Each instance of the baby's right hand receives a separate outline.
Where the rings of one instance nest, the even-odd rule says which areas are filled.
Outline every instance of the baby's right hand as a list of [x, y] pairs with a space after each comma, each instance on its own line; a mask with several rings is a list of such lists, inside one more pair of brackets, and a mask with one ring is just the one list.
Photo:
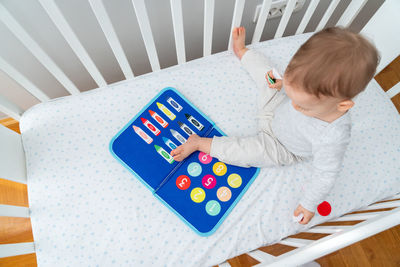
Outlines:
[[[278, 79], [274, 77], [273, 72], [271, 69], [265, 77], [267, 81], [269, 88], [272, 88], [278, 90], [278, 91], [281, 90], [282, 86], [283, 86], [282, 79]], [[268, 74], [272, 79], [275, 79], [275, 83], [273, 84], [271, 84], [268, 78]]]
[[191, 154], [195, 151], [198, 150], [198, 146], [201, 138], [196, 134], [192, 134], [184, 144], [179, 146], [175, 149], [170, 152], [171, 156], [177, 161], [182, 161]]

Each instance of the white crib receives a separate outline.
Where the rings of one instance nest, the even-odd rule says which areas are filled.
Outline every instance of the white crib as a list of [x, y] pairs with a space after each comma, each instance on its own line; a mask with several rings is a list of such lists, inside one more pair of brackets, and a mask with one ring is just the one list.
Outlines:
[[[256, 266], [295, 266], [305, 264], [337, 250], [400, 224], [400, 199], [400, 193], [386, 199], [391, 201], [374, 204], [363, 208], [358, 211], [370, 211], [363, 213], [348, 214], [331, 221], [364, 221], [353, 226], [314, 226], [306, 232], [311, 233], [322, 233], [331, 235], [316, 241], [297, 238], [285, 238], [278, 243], [298, 248], [290, 252], [275, 257], [260, 250], [254, 250], [247, 253], [261, 263]], [[361, 32], [372, 39], [381, 54], [381, 60], [378, 69], [378, 73], [400, 53], [400, 18], [398, 14], [400, 10], [400, 2], [396, 0], [386, 0], [365, 26]], [[0, 125], [0, 176], [13, 181], [27, 184], [24, 148], [20, 136]], [[70, 94], [80, 94], [79, 90], [13, 16], [0, 1], [0, 19], [7, 27], [65, 88]], [[52, 0], [38, 0], [43, 8], [99, 87], [106, 87], [107, 83], [66, 20], [57, 4]], [[134, 76], [105, 8], [102, 0], [89, 0], [90, 5], [126, 78], [131, 80]], [[132, 0], [151, 67], [153, 71], [160, 71], [160, 65], [148, 17], [144, 0]], [[186, 62], [181, 0], [170, 0], [178, 65]], [[50, 101], [49, 97], [38, 88], [8, 62], [0, 57], [0, 69], [21, 85], [31, 94], [41, 101]], [[214, 11], [215, 0], [204, 0], [204, 29], [203, 56], [211, 55]], [[26, 254], [35, 252], [35, 242], [8, 244], [0, 245], [0, 258]], [[368, 0], [353, 0], [341, 16], [337, 24], [345, 27], [350, 25]], [[274, 1], [270, 0], [263, 0], [261, 9], [253, 37], [252, 43], [258, 43], [267, 21], [267, 16]], [[0, 216], [29, 218], [30, 214], [29, 208], [6, 205], [0, 205]], [[274, 38], [282, 37], [297, 2], [296, 0], [289, 0], [275, 34]], [[0, 95], [0, 111], [19, 121], [23, 112], [19, 107]], [[303, 33], [320, 0], [311, 0], [307, 10], [297, 29], [296, 34]], [[231, 29], [240, 25], [245, 4], [245, 0], [235, 0]], [[332, 0], [329, 6], [318, 25], [316, 31], [323, 29], [340, 1]], [[400, 90], [398, 84], [386, 93], [391, 97], [395, 96]], [[376, 211], [376, 209], [395, 208], [388, 211]], [[228, 262], [224, 262], [219, 266], [230, 266]], [[232, 46], [230, 36], [228, 50]]]

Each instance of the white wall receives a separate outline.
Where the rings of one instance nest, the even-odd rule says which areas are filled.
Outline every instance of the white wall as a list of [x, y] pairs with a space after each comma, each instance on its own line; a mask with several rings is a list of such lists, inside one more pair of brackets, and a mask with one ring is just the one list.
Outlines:
[[[37, 1], [0, 0], [0, 1], [75, 84], [82, 91], [97, 88], [96, 84]], [[57, 0], [57, 4], [107, 82], [111, 83], [124, 79], [123, 74], [87, 1], [83, 0]], [[151, 70], [131, 0], [103, 0], [110, 17], [135, 76], [150, 72]], [[52, 98], [69, 95], [63, 87], [36, 59], [19, 41], [8, 29], [5, 25], [0, 22], [0, 55]], [[145, 0], [161, 67], [163, 68], [177, 64], [169, 0]], [[186, 54], [188, 61], [202, 56], [203, 32], [203, 14], [204, 10], [203, 1], [197, 0], [182, 0]], [[215, 8], [212, 53], [223, 52], [227, 48], [234, 4], [235, 0], [215, 0]], [[0, 70], [0, 94], [16, 104], [25, 110], [39, 102], [36, 98], [25, 92], [23, 88]], [[383, 2], [382, 0], [369, 0], [350, 28], [358, 33]], [[241, 24], [246, 27], [248, 34], [245, 42], [250, 43], [255, 26], [252, 20], [256, 6], [263, 0], [246, 0]], [[321, 0], [310, 22], [306, 28], [306, 33], [314, 30], [331, 1]], [[284, 36], [294, 34], [310, 1], [306, 0], [303, 9], [293, 15], [285, 32]], [[275, 18], [267, 21], [261, 40], [272, 39], [278, 25], [280, 18]], [[350, 0], [342, 0], [326, 26], [333, 26], [350, 2]], [[0, 118], [6, 115], [0, 113]]]

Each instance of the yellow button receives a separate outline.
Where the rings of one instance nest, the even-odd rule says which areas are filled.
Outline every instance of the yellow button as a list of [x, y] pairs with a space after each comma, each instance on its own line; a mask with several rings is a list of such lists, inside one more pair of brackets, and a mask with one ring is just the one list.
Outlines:
[[239, 175], [234, 173], [234, 174], [229, 175], [228, 178], [228, 183], [232, 188], [236, 188], [240, 187], [242, 183], [242, 179]]
[[227, 171], [227, 168], [225, 164], [221, 162], [218, 162], [213, 165], [213, 171], [216, 175], [220, 176], [224, 175]]
[[192, 190], [190, 195], [192, 200], [197, 203], [198, 203], [202, 202], [205, 198], [205, 191], [201, 188], [197, 187]]

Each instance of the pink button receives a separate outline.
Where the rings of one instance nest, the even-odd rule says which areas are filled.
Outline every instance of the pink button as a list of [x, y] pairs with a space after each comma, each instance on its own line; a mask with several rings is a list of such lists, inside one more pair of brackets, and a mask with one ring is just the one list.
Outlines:
[[216, 178], [212, 175], [205, 175], [202, 179], [202, 185], [207, 189], [211, 189], [215, 187], [216, 183]]
[[209, 155], [203, 152], [200, 152], [198, 157], [200, 162], [204, 164], [207, 164], [211, 162], [212, 161], [212, 157]]

